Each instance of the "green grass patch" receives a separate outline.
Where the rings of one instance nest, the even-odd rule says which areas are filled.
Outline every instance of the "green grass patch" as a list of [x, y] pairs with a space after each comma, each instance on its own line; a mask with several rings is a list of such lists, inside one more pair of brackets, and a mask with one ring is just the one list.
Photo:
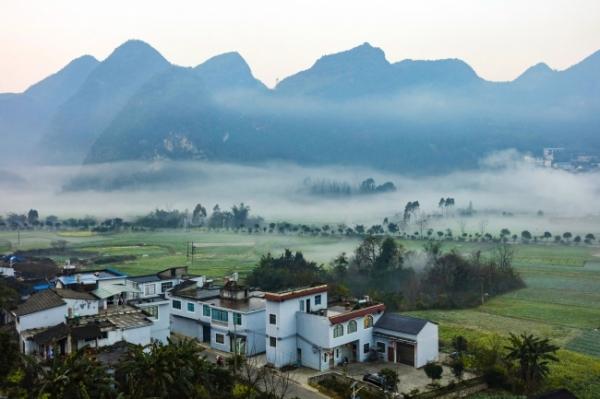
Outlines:
[[600, 358], [600, 331], [596, 330], [586, 330], [581, 332], [578, 336], [569, 341], [566, 345], [567, 349], [577, 352]]

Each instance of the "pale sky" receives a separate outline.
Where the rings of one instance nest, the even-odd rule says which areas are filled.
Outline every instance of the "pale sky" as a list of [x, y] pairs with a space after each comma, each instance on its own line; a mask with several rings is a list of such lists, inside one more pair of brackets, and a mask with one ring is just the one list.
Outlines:
[[542, 61], [557, 69], [564, 69], [600, 49], [600, 0], [594, 0], [327, 0], [221, 0], [203, 1], [105, 0], [101, 1], [59, 0], [0, 0], [0, 92], [21, 91], [33, 83], [56, 71], [73, 59], [84, 54], [90, 54], [101, 60], [123, 41], [134, 38], [148, 42], [174, 64], [193, 67], [214, 55], [229, 51], [239, 51], [249, 64], [255, 76], [271, 87], [279, 79], [311, 66], [319, 56], [351, 48], [367, 41], [385, 51], [388, 60], [393, 62], [408, 58], [419, 59], [460, 58], [469, 63], [481, 77], [491, 80], [512, 80], [530, 66]]

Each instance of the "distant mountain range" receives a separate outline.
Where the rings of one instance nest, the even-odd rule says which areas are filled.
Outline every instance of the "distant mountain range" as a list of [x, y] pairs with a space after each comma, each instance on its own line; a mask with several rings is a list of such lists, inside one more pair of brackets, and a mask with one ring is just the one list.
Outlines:
[[194, 68], [176, 67], [145, 42], [131, 40], [123, 44], [101, 63], [89, 55], [78, 58], [56, 73], [19, 94], [0, 94], [0, 131], [5, 160], [59, 163], [99, 163], [124, 160], [195, 159], [250, 163], [274, 160], [292, 161], [301, 164], [337, 164], [356, 165], [417, 173], [426, 173], [478, 167], [477, 161], [488, 153], [508, 148], [538, 152], [545, 146], [563, 146], [575, 151], [598, 154], [600, 150], [600, 51], [564, 71], [555, 71], [543, 63], [533, 66], [512, 82], [491, 82], [483, 79], [465, 62], [455, 59], [428, 61], [405, 60], [395, 63], [388, 62], [383, 51], [366, 43], [347, 51], [321, 57], [314, 65], [283, 80], [271, 90], [253, 76], [249, 66], [237, 52], [215, 56]]

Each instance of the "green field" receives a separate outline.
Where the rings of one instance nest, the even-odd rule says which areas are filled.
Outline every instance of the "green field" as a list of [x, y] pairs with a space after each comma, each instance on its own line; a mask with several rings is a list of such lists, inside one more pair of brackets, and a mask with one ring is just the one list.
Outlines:
[[[576, 245], [531, 244], [527, 245], [515, 245], [514, 263], [525, 280], [527, 287], [490, 300], [484, 305], [474, 309], [444, 311], [438, 310], [411, 312], [439, 323], [441, 339], [447, 342], [453, 335], [462, 334], [472, 339], [491, 334], [506, 336], [510, 332], [528, 332], [551, 338], [557, 344], [564, 348], [560, 352], [561, 364], [554, 366], [550, 381], [551, 386], [568, 386], [582, 398], [600, 398], [600, 287], [600, 248], [596, 246]], [[48, 248], [53, 240], [63, 239], [69, 242], [69, 248], [89, 257], [104, 257], [134, 254], [135, 259], [117, 263], [111, 263], [101, 266], [115, 268], [132, 275], [147, 273], [178, 265], [188, 265], [191, 273], [219, 277], [236, 271], [243, 275], [253, 268], [262, 255], [267, 253], [280, 254], [285, 248], [302, 251], [306, 258], [325, 264], [341, 252], [351, 253], [358, 243], [357, 239], [334, 237], [312, 237], [293, 235], [226, 233], [210, 233], [202, 231], [166, 231], [147, 233], [125, 233], [112, 235], [58, 234], [46, 232], [21, 232], [19, 249]], [[455, 249], [463, 254], [479, 250], [488, 255], [494, 246], [490, 244], [461, 242], [448, 242], [444, 244], [444, 250]], [[17, 247], [16, 233], [0, 232], [0, 245], [4, 245], [4, 252]], [[418, 250], [424, 244], [419, 241], [402, 241], [406, 250]], [[186, 255], [186, 244], [193, 241], [196, 245], [194, 260]], [[63, 261], [62, 257], [55, 257], [57, 261]]]

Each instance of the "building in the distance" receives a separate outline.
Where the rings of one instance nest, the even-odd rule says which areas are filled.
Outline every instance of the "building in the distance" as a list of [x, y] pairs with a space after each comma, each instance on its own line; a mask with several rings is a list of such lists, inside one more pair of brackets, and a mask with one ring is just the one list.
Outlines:
[[195, 338], [202, 342], [208, 343], [213, 349], [250, 356], [265, 352], [265, 300], [262, 292], [253, 291], [237, 283], [236, 279], [226, 281], [222, 287], [214, 286], [211, 282], [204, 280], [187, 280], [170, 290], [167, 295], [171, 302], [171, 332]]
[[368, 297], [354, 302], [328, 303], [327, 285], [317, 286], [265, 294], [266, 304], [266, 345], [267, 363], [279, 368], [288, 365], [304, 366], [323, 371], [342, 364], [352, 362], [361, 362], [371, 359], [381, 359], [394, 362], [405, 363], [418, 367], [438, 359], [438, 332], [437, 325], [429, 321], [393, 314], [386, 314], [384, 304], [371, 301]]

